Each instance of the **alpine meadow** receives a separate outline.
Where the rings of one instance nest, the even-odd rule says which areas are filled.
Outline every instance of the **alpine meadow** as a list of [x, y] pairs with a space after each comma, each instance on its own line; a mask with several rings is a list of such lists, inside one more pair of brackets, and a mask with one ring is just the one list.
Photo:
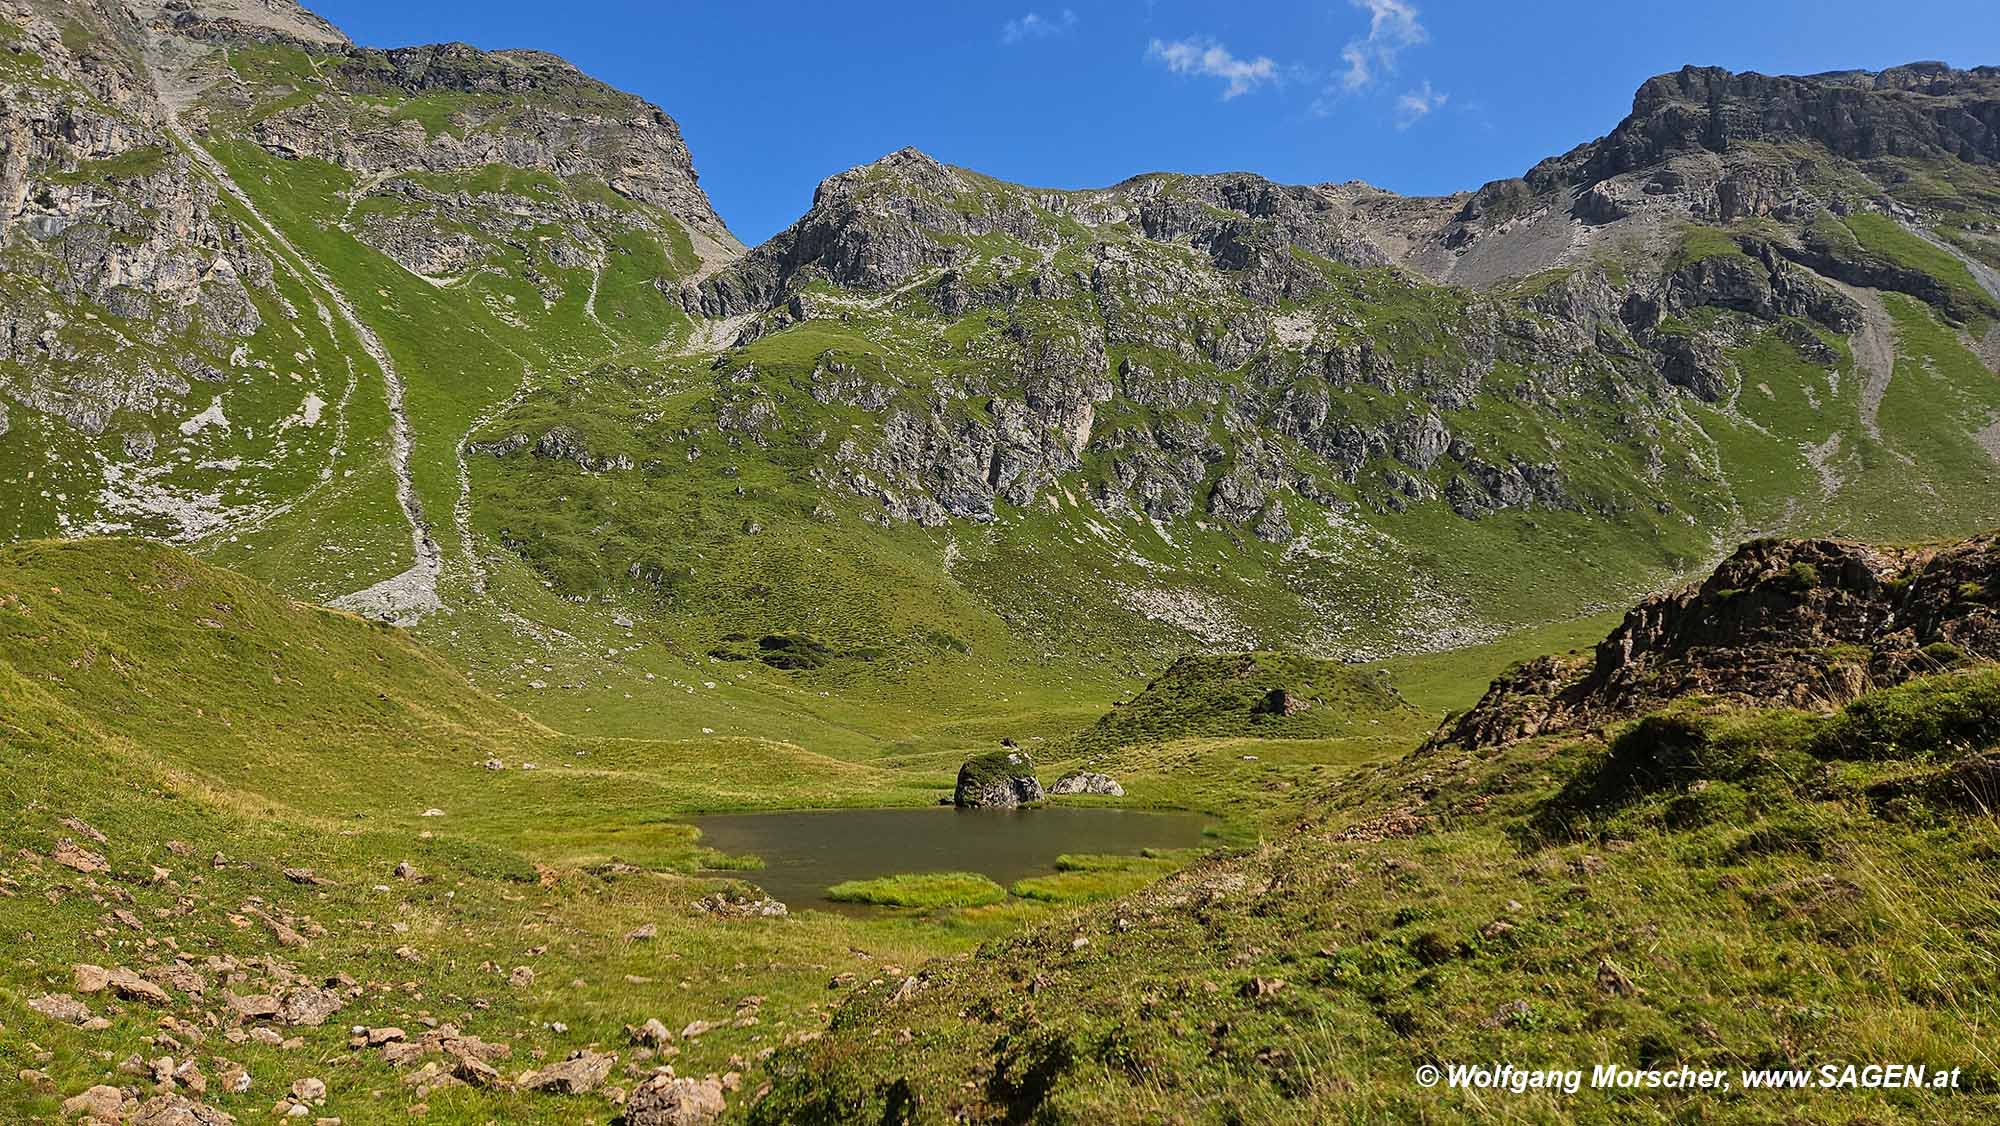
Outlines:
[[[1143, 172], [1104, 188], [1024, 187], [904, 147], [821, 181], [796, 222], [748, 247], [717, 212], [674, 115], [540, 50], [365, 46], [292, 0], [0, 0], [0, 941], [0, 1121], [185, 1126], [406, 1123], [1977, 1123], [2000, 1109], [2000, 68], [1934, 64], [1781, 76], [1692, 65], [1642, 81], [1610, 133], [1479, 188], [1438, 197], [1230, 173]], [[1252, 63], [1152, 41], [1156, 67], [1259, 89], [1296, 79]], [[1008, 44], [1074, 34], [1068, 9], [1006, 23]]]

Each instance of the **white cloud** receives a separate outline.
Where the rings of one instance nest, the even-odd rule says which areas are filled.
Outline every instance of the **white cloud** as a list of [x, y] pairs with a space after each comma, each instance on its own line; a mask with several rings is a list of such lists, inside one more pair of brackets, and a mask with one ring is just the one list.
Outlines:
[[1393, 73], [1400, 50], [1427, 42], [1430, 34], [1420, 21], [1418, 10], [1406, 0], [1349, 0], [1355, 7], [1370, 12], [1370, 27], [1367, 35], [1350, 40], [1343, 49], [1341, 56], [1346, 68], [1340, 83], [1348, 91], [1357, 91], [1370, 85], [1383, 75]]
[[1057, 15], [1050, 18], [1032, 10], [1017, 18], [1008, 20], [1002, 29], [1002, 43], [1008, 45], [1015, 45], [1033, 39], [1042, 39], [1065, 34], [1073, 30], [1080, 20], [1072, 9], [1065, 8]]
[[1435, 110], [1444, 106], [1449, 100], [1449, 94], [1434, 91], [1430, 82], [1426, 79], [1419, 88], [1407, 91], [1396, 100], [1396, 128], [1405, 130]]
[[1169, 42], [1154, 38], [1146, 54], [1177, 74], [1217, 78], [1226, 82], [1222, 99], [1229, 100], [1249, 92], [1261, 84], [1279, 81], [1279, 67], [1271, 58], [1260, 56], [1250, 59], [1238, 58], [1222, 45], [1213, 41], [1193, 38]]

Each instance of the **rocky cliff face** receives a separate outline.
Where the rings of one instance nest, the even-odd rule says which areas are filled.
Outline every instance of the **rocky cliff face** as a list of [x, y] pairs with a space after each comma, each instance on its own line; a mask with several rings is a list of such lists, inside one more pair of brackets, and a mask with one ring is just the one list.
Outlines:
[[[33, 489], [10, 488], [0, 518], [10, 535], [132, 530], [189, 539], [287, 512], [306, 490], [347, 476], [346, 457], [379, 464], [381, 435], [348, 431], [348, 405], [375, 374], [345, 334], [343, 300], [387, 294], [351, 274], [370, 249], [429, 285], [462, 287], [489, 311], [497, 358], [533, 354], [543, 322], [583, 313], [589, 333], [651, 340], [676, 331], [664, 292], [741, 251], [703, 193], [676, 123], [662, 111], [540, 52], [483, 52], [457, 44], [384, 51], [356, 48], [334, 27], [289, 0], [171, 0], [130, 4], [0, 1], [0, 407], [16, 447], [63, 451]], [[244, 188], [220, 180], [249, 162], [264, 164]], [[312, 241], [328, 229], [354, 241], [353, 252]], [[287, 236], [317, 248], [301, 263]], [[651, 296], [652, 325], [632, 324]], [[287, 231], [296, 215], [332, 208]]]
[[1593, 654], [1537, 658], [1497, 680], [1479, 705], [1441, 730], [1437, 740], [1467, 746], [1491, 745], [1634, 717], [1686, 697], [1699, 697], [1734, 706], [1838, 707], [1866, 692], [1972, 659], [2000, 660], [2000, 540], [1987, 536], [1939, 549], [1886, 551], [1837, 540], [1763, 541], [1747, 544], [1700, 584], [1650, 599], [1636, 607]]
[[1728, 154], [1746, 145], [1808, 143], [1844, 160], [1862, 162], [1883, 158], [1960, 161], [1988, 166], [2000, 160], [2000, 69], [1983, 67], [1961, 72], [1940, 63], [1917, 63], [1880, 72], [1851, 71], [1803, 77], [1732, 73], [1721, 68], [1692, 66], [1648, 80], [1636, 93], [1631, 114], [1608, 136], [1536, 165], [1523, 179], [1535, 191], [1585, 186], [1693, 153]]
[[[249, 133], [263, 148], [288, 158], [316, 157], [363, 176], [418, 172], [463, 174], [496, 164], [603, 184], [623, 198], [664, 210], [712, 255], [732, 254], [737, 246], [702, 190], [677, 124], [660, 109], [589, 78], [560, 58], [537, 51], [483, 52], [460, 43], [386, 50], [346, 49], [329, 61], [327, 93], [256, 119]], [[354, 109], [354, 99], [386, 99], [391, 107], [427, 99], [437, 111], [434, 119]]]
[[[59, 15], [15, 2], [0, 7], [0, 15], [15, 29], [5, 97], [0, 97], [0, 243], [9, 267], [0, 288], [0, 360], [15, 373], [5, 388], [19, 406], [56, 418], [88, 435], [103, 435], [122, 419], [134, 421], [179, 401], [197, 384], [221, 382], [231, 353], [259, 330], [270, 307], [251, 296], [272, 293], [272, 263], [238, 223], [219, 207], [216, 190], [164, 136], [164, 113], [135, 58], [123, 48], [117, 14], [88, 5], [66, 6]], [[135, 429], [130, 446], [149, 452], [149, 436]]]

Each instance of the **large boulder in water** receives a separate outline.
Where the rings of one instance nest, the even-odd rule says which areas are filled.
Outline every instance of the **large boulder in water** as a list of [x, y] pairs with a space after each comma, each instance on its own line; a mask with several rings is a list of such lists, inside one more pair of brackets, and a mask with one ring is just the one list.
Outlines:
[[1082, 794], [1112, 796], [1124, 796], [1124, 791], [1121, 785], [1109, 776], [1102, 773], [1078, 770], [1069, 772], [1061, 776], [1048, 790], [1049, 795], [1077, 795]]
[[958, 774], [953, 803], [960, 808], [1013, 808], [1043, 800], [1045, 795], [1042, 785], [1034, 776], [1034, 761], [1028, 753], [1016, 747], [1008, 746], [1000, 750], [968, 759]]

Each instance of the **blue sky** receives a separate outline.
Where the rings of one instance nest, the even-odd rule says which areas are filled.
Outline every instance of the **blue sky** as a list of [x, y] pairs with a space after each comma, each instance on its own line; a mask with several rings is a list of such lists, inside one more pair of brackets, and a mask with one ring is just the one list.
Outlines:
[[489, 0], [476, 4], [425, 4], [399, 0], [305, 0], [365, 46], [459, 40], [490, 49], [530, 46], [562, 54], [587, 72], [657, 103], [680, 122], [714, 204], [742, 239], [755, 244], [804, 212], [819, 179], [906, 145], [1008, 180], [1053, 187], [1103, 186], [1143, 171], [1253, 171], [1287, 182], [1362, 180], [1401, 192], [1433, 194], [1473, 188], [1604, 133], [1626, 113], [1642, 79], [1689, 63], [1776, 73], [1883, 67], [1925, 58], [1961, 66], [2000, 65], [2000, 5], [1987, 0], [1819, 0], [1607, 4], [1600, 0], [1515, 4], [1404, 0], [1196, 3], [1179, 0], [888, 0], [873, 4], [608, 0]]

